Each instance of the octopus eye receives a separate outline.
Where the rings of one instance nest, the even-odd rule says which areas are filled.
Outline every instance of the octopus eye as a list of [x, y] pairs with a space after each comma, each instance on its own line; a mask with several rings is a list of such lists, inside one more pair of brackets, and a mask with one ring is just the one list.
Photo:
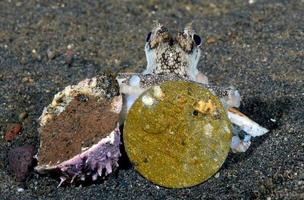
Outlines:
[[149, 32], [146, 37], [146, 42], [149, 42], [151, 37], [152, 32]]
[[196, 34], [192, 34], [194, 35], [192, 37], [194, 41], [197, 46], [200, 46], [202, 41], [200, 36]]

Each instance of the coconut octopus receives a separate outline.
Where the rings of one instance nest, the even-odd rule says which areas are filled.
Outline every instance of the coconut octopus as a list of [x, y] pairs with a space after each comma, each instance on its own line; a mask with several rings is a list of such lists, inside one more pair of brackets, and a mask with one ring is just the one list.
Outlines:
[[187, 25], [184, 30], [173, 37], [166, 27], [158, 23], [148, 34], [146, 39], [145, 50], [147, 65], [146, 69], [141, 73], [121, 73], [114, 77], [110, 75], [102, 75], [82, 81], [78, 85], [69, 86], [55, 96], [51, 104], [45, 108], [40, 118], [40, 148], [37, 156], [38, 162], [36, 169], [39, 173], [58, 172], [61, 180], [59, 186], [65, 182], [73, 182], [77, 180], [85, 180], [89, 177], [93, 180], [110, 173], [118, 166], [118, 160], [121, 154], [120, 147], [121, 143], [119, 125], [123, 124], [131, 107], [141, 94], [153, 87], [169, 81], [180, 81], [198, 84], [203, 88], [207, 88], [211, 93], [219, 98], [234, 128], [230, 146], [232, 152], [245, 152], [251, 144], [251, 137], [261, 136], [269, 131], [261, 126], [236, 109], [240, 106], [241, 97], [238, 90], [233, 87], [221, 87], [209, 83], [208, 79], [197, 67], [200, 58], [202, 38], [194, 30], [191, 25]]
[[[120, 74], [117, 78], [120, 84], [120, 91], [124, 96], [124, 108], [128, 110], [139, 95], [144, 91], [153, 86], [169, 80], [180, 80], [194, 82], [208, 89], [214, 94], [219, 97], [227, 112], [228, 116], [234, 127], [234, 135], [231, 142], [231, 148], [233, 152], [245, 152], [249, 147], [251, 143], [251, 137], [261, 136], [269, 131], [255, 122], [242, 113], [237, 108], [240, 106], [241, 98], [239, 91], [233, 86], [225, 87], [216, 86], [209, 83], [208, 78], [201, 72], [197, 68], [201, 53], [200, 47], [202, 42], [201, 37], [197, 35], [190, 23], [186, 26], [183, 32], [179, 32], [176, 37], [173, 37], [164, 25], [157, 23], [155, 27], [148, 34], [146, 39], [145, 50], [147, 65], [146, 69], [140, 74]], [[240, 139], [240, 134], [245, 133], [243, 139]]]

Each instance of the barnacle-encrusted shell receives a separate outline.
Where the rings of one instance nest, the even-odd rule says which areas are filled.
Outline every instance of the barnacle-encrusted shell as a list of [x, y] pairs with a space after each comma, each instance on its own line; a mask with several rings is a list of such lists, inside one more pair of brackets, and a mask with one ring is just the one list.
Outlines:
[[194, 83], [178, 81], [170, 81], [164, 83], [159, 86], [153, 86], [142, 94], [135, 102], [128, 113], [124, 128], [124, 133], [123, 137], [126, 151], [135, 168], [146, 178], [156, 184], [171, 188], [180, 188], [192, 186], [200, 183], [206, 180], [216, 172], [220, 168], [227, 156], [232, 135], [231, 132], [231, 126], [226, 113], [219, 99], [208, 90]]
[[119, 144], [120, 146], [120, 132], [118, 128], [119, 115], [122, 105], [122, 99], [119, 95], [119, 89], [118, 84], [115, 85], [116, 79], [103, 75], [83, 80], [79, 84], [66, 87], [64, 90], [56, 94], [51, 104], [45, 108], [40, 118], [40, 126], [39, 130], [40, 138], [40, 146], [38, 154], [38, 163], [36, 170], [41, 173], [45, 173], [54, 170], [61, 172], [61, 181], [67, 180], [72, 181], [76, 179], [86, 179], [87, 176], [94, 180], [98, 177], [112, 172], [112, 168], [117, 166], [118, 159], [120, 155]]

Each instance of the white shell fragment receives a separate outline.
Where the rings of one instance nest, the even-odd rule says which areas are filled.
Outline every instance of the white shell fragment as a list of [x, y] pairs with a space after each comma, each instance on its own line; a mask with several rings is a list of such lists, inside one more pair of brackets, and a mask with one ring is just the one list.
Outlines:
[[238, 126], [245, 132], [250, 135], [254, 137], [264, 135], [265, 133], [269, 132], [269, 130], [261, 126], [239, 111], [237, 109], [233, 108], [229, 108], [228, 111], [228, 117], [232, 123]]
[[144, 95], [142, 98], [142, 101], [145, 106], [152, 106], [154, 102], [154, 99], [152, 97], [148, 95]]

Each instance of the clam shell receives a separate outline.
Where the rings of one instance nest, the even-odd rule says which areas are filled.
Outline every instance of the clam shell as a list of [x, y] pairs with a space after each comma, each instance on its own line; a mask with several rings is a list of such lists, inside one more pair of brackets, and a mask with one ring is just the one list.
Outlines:
[[147, 179], [158, 185], [170, 188], [181, 188], [193, 186], [201, 183], [217, 172], [225, 160], [228, 154], [232, 137], [231, 128], [231, 124], [223, 107], [218, 97], [214, 96], [208, 89], [202, 88], [199, 84], [179, 81], [169, 81], [152, 87], [139, 96], [131, 108], [128, 114], [125, 122], [123, 139], [127, 154], [137, 171]]
[[[60, 172], [61, 180], [73, 182], [75, 180], [83, 180], [89, 177], [94, 181], [99, 176], [111, 173], [113, 169], [117, 166], [120, 155], [119, 144], [120, 146], [120, 132], [118, 127], [119, 115], [122, 105], [122, 97], [112, 91], [119, 90], [118, 85], [113, 84], [110, 89], [108, 85], [103, 85], [107, 77], [103, 76], [82, 80], [79, 84], [66, 87], [64, 90], [56, 94], [51, 104], [46, 107], [39, 119], [40, 125], [39, 131], [40, 141], [40, 146], [37, 157], [39, 162], [35, 170], [40, 173], [48, 173], [54, 171]], [[105, 87], [109, 91], [104, 91]]]

